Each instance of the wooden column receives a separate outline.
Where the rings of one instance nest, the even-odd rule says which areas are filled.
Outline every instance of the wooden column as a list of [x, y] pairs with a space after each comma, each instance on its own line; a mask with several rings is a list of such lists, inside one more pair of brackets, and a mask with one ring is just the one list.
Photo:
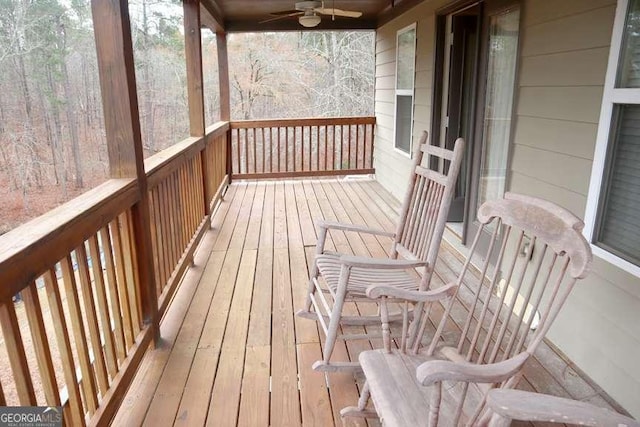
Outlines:
[[110, 177], [115, 178], [137, 178], [139, 193], [139, 200], [132, 208], [133, 225], [138, 271], [138, 280], [143, 321], [151, 326], [155, 343], [159, 338], [158, 311], [151, 238], [149, 203], [146, 174], [144, 168], [144, 156], [141, 138], [130, 21], [127, 0], [92, 0], [92, 10], [98, 63], [110, 167]]
[[[204, 103], [203, 72], [200, 4], [200, 0], [183, 0], [185, 40], [185, 56], [187, 75], [188, 96], [190, 131], [191, 136], [200, 137], [205, 135], [205, 112]], [[203, 175], [204, 212], [207, 216], [210, 212], [210, 201], [206, 198], [213, 193], [209, 185], [210, 168], [203, 151], [200, 155]]]
[[191, 136], [203, 136], [205, 131], [205, 120], [203, 86], [202, 52], [201, 39], [201, 24], [199, 0], [183, 0], [184, 19], [185, 41], [185, 55], [187, 75], [188, 97], [190, 129]]
[[[225, 121], [230, 121], [230, 91], [229, 76], [228, 57], [226, 33], [217, 31], [216, 36], [218, 60], [219, 88], [220, 110], [220, 120]], [[226, 172], [228, 177], [229, 183], [231, 182], [232, 168], [231, 128], [227, 131], [226, 168]]]
[[228, 57], [226, 33], [217, 31], [216, 36], [218, 60], [219, 83], [220, 105], [220, 120], [225, 121], [230, 121], [230, 91], [229, 76]]

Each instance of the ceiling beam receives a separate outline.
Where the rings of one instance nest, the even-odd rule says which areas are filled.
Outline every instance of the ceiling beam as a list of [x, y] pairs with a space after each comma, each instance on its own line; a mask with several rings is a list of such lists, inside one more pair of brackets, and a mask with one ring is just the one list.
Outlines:
[[224, 22], [224, 17], [221, 9], [215, 0], [200, 0], [200, 7], [201, 21], [202, 25], [208, 28], [213, 32], [216, 33], [225, 31]]
[[296, 18], [287, 18], [270, 22], [262, 23], [256, 20], [230, 21], [226, 21], [226, 32], [253, 32], [276, 31], [306, 31], [329, 30], [374, 30], [377, 26], [377, 21], [369, 19], [338, 19], [334, 21], [328, 16], [323, 18], [320, 24], [316, 27], [308, 29], [301, 26]]

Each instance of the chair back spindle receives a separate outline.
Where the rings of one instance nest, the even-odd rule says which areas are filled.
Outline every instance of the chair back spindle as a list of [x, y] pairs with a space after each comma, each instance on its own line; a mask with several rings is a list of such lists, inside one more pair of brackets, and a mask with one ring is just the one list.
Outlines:
[[[427, 143], [428, 133], [424, 131], [414, 155], [414, 160], [410, 180], [401, 212], [394, 242], [391, 251], [391, 258], [397, 258], [398, 254], [407, 259], [426, 261], [429, 266], [424, 273], [420, 286], [420, 290], [426, 290], [429, 286], [431, 275], [436, 261], [450, 206], [454, 195], [455, 185], [460, 168], [464, 149], [464, 142], [460, 137], [455, 143], [453, 152]], [[443, 165], [445, 173], [428, 168], [422, 165], [431, 163], [432, 157], [442, 161], [435, 162]]]

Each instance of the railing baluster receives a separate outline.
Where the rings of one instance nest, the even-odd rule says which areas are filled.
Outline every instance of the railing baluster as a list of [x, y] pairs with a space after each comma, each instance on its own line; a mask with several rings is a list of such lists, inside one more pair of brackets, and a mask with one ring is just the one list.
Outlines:
[[288, 153], [289, 149], [289, 128], [285, 126], [285, 172], [289, 172], [289, 157]]
[[253, 135], [252, 134], [253, 150], [253, 172], [257, 174], [257, 162], [256, 151], [257, 149], [256, 144], [257, 146], [256, 137], [256, 129], [254, 128], [252, 129]]
[[140, 287], [135, 272], [138, 268], [135, 264], [136, 256], [136, 249], [134, 243], [134, 237], [132, 225], [131, 210], [120, 215], [124, 225], [123, 228], [122, 241], [125, 258], [125, 269], [127, 276], [127, 289], [129, 293], [129, 308], [131, 312], [134, 340], [141, 329], [140, 303], [139, 296], [137, 291]]
[[[61, 262], [65, 295], [67, 301], [75, 345], [80, 365], [82, 376], [82, 384], [89, 414], [93, 414], [97, 408], [98, 403], [97, 398], [97, 393], [94, 375], [89, 356], [86, 334], [84, 329], [78, 296], [78, 291], [71, 256], [67, 255]], [[76, 260], [78, 256], [76, 253]]]
[[123, 326], [123, 332], [125, 340], [125, 353], [126, 355], [133, 342], [132, 325], [132, 321], [130, 316], [129, 301], [128, 297], [122, 247], [121, 237], [120, 223], [116, 217], [110, 224], [114, 254], [114, 258], [116, 270], [116, 283], [118, 291], [118, 296], [120, 300], [120, 306], [122, 310]]
[[238, 174], [242, 174], [241, 167], [240, 144], [240, 131], [239, 129], [235, 129], [233, 133], [235, 134], [236, 148], [237, 167], [236, 172]]
[[316, 168], [315, 170], [318, 171], [320, 170], [320, 126], [316, 126], [316, 136], [314, 148], [314, 153]]
[[273, 129], [271, 126], [269, 129], [269, 139], [270, 143], [269, 147], [270, 149], [269, 154], [270, 152], [269, 158], [270, 168], [270, 172], [273, 172], [274, 163], [273, 160], [273, 152], [274, 148], [273, 135]]
[[102, 328], [102, 333], [104, 337], [105, 347], [105, 355], [108, 371], [112, 381], [118, 370], [114, 341], [113, 332], [111, 325], [111, 317], [109, 313], [106, 292], [106, 288], [103, 273], [102, 261], [100, 257], [100, 252], [96, 236], [91, 236], [88, 240], [89, 252], [92, 262], [92, 268], [94, 281], [96, 289], [96, 297]]
[[359, 142], [359, 133], [360, 125], [356, 124], [355, 126], [356, 130], [356, 141], [355, 160], [355, 166], [357, 170], [359, 167], [359, 161], [358, 163], [359, 154], [361, 147], [360, 143]]
[[55, 332], [58, 351], [60, 355], [66, 385], [69, 396], [69, 402], [71, 418], [70, 425], [85, 426], [85, 421], [83, 407], [83, 403], [76, 374], [76, 370], [71, 347], [66, 320], [64, 314], [61, 297], [55, 270], [52, 267], [44, 276], [46, 293], [48, 298], [49, 307], [53, 322]]
[[20, 403], [23, 406], [34, 406], [37, 404], [30, 372], [20, 331], [13, 301], [9, 300], [8, 302], [0, 304], [0, 324], [2, 331], [6, 349], [8, 356]]
[[266, 173], [265, 163], [266, 151], [266, 143], [265, 138], [264, 127], [261, 128], [262, 138], [262, 154], [263, 152], [262, 161], [262, 173]]
[[108, 228], [104, 227], [99, 231], [100, 241], [102, 248], [102, 252], [105, 257], [105, 264], [107, 279], [107, 289], [108, 291], [112, 317], [114, 321], [114, 334], [118, 361], [122, 363], [127, 353], [125, 346], [123, 323], [123, 317], [121, 311], [120, 300], [117, 283], [116, 269], [114, 259], [113, 245]]
[[248, 136], [248, 132], [245, 128], [244, 133], [244, 137], [242, 138], [243, 142], [244, 152], [244, 162], [245, 166], [244, 169], [244, 173], [249, 173], [249, 157]]
[[78, 272], [84, 309], [84, 317], [87, 323], [93, 356], [93, 362], [97, 381], [101, 396], [105, 395], [109, 386], [105, 361], [102, 349], [102, 345], [96, 313], [96, 308], [94, 302], [86, 250], [84, 243], [83, 243], [75, 249], [76, 261], [78, 268]]
[[36, 284], [33, 282], [22, 291], [22, 296], [33, 343], [33, 347], [35, 351], [43, 389], [47, 406], [60, 406], [60, 398], [58, 390], [58, 386], [53, 365], [51, 353], [43, 319], [41, 306], [37, 290]]

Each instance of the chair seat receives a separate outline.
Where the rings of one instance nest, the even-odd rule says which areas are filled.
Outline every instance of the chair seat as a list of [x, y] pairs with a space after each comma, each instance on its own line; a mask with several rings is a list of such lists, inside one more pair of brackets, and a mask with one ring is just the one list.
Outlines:
[[[417, 290], [419, 286], [419, 280], [410, 276], [406, 270], [390, 269], [370, 269], [353, 267], [350, 274], [347, 291], [350, 297], [365, 297], [367, 287], [377, 284], [383, 284], [409, 290]], [[335, 253], [324, 253], [316, 257], [316, 262], [321, 275], [332, 292], [335, 293], [338, 286], [342, 263], [341, 265], [340, 260], [341, 254]]]
[[[429, 418], [429, 401], [432, 388], [423, 386], [417, 382], [416, 370], [419, 365], [430, 360], [442, 359], [444, 357], [430, 356], [423, 354], [412, 355], [403, 353], [398, 350], [393, 350], [389, 353], [383, 349], [362, 352], [359, 357], [361, 366], [370, 388], [371, 398], [384, 427], [418, 426], [427, 427]], [[463, 386], [459, 383], [443, 383], [443, 387], [439, 414], [455, 414], [457, 398]], [[468, 396], [462, 416], [458, 425], [463, 425], [479, 402], [478, 388], [469, 391], [473, 396]], [[440, 417], [438, 427], [452, 425], [452, 417]]]

